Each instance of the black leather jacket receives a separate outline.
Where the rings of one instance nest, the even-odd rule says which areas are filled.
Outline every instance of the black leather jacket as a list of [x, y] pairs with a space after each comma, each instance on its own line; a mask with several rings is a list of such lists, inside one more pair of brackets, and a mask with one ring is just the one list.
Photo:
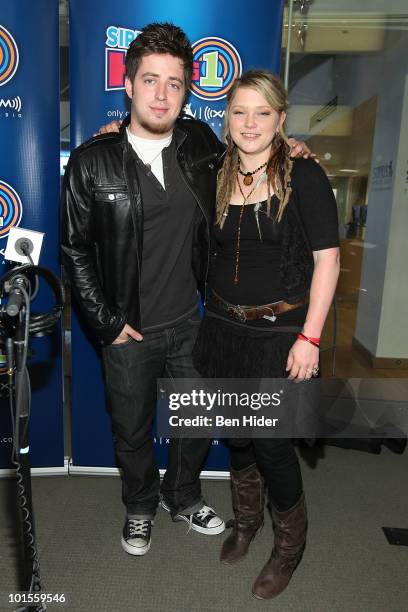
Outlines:
[[[98, 136], [83, 144], [72, 153], [64, 178], [62, 201], [62, 260], [82, 310], [101, 344], [110, 344], [120, 333], [126, 323], [141, 332], [140, 295], [140, 276], [143, 247], [143, 203], [131, 148], [128, 142], [124, 124], [121, 131]], [[194, 227], [193, 250], [193, 268], [199, 290], [204, 294], [209, 262], [209, 236], [215, 205], [217, 171], [224, 148], [210, 128], [204, 123], [188, 118], [178, 119], [174, 130], [177, 152], [177, 159], [188, 186], [203, 214]]]

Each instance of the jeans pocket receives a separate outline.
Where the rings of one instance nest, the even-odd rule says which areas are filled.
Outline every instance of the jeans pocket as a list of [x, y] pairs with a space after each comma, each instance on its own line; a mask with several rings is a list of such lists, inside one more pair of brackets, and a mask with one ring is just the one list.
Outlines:
[[119, 343], [113, 343], [107, 346], [106, 348], [111, 348], [115, 350], [121, 349], [126, 347], [130, 345], [134, 342], [134, 340], [130, 335], [127, 340], [123, 342]]

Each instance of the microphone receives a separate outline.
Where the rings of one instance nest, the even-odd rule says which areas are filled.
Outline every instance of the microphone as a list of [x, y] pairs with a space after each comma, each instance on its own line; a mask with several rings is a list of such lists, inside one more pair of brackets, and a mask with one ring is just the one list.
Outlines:
[[25, 301], [24, 296], [21, 290], [21, 286], [22, 287], [27, 290], [27, 284], [28, 282], [26, 278], [20, 275], [16, 277], [12, 280], [12, 285], [9, 291], [9, 296], [8, 303], [6, 307], [6, 313], [11, 317], [17, 316], [21, 309]]
[[24, 297], [19, 288], [13, 287], [10, 292], [8, 303], [6, 309], [6, 313], [11, 317], [17, 316], [24, 302]]
[[6, 347], [7, 363], [8, 369], [12, 371], [14, 367], [14, 343], [12, 338], [8, 337], [6, 341]]

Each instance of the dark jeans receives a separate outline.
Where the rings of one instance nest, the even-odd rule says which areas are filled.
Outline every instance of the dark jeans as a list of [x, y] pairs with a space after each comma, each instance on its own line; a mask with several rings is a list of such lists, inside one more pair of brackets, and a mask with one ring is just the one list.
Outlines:
[[[156, 405], [156, 391], [157, 379], [162, 377], [185, 378], [200, 377], [192, 364], [191, 354], [200, 322], [198, 314], [177, 326], [156, 332], [146, 333], [141, 343], [130, 339], [123, 344], [109, 345], [102, 350], [106, 384], [110, 404], [117, 461], [122, 470], [123, 498], [129, 516], [136, 518], [153, 518], [159, 501], [160, 478], [155, 459], [152, 426]], [[187, 514], [199, 510], [203, 504], [199, 476], [211, 443], [210, 439], [172, 439], [169, 446], [168, 467], [162, 483], [161, 491], [164, 499], [170, 507], [173, 513], [180, 512]]]
[[296, 504], [302, 493], [302, 477], [299, 462], [291, 440], [278, 438], [254, 438], [245, 446], [235, 447], [232, 439], [229, 444], [231, 452], [231, 469], [240, 470], [256, 463], [259, 470], [264, 477], [268, 492], [268, 499], [278, 511], [286, 511]]

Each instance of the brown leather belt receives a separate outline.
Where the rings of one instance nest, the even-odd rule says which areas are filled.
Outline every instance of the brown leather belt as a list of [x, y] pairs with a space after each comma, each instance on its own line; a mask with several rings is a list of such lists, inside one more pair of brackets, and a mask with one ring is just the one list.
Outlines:
[[282, 301], [258, 306], [246, 305], [234, 305], [227, 302], [213, 291], [210, 300], [226, 312], [232, 317], [237, 319], [242, 322], [264, 318], [273, 322], [276, 320], [277, 316], [284, 313], [305, 305], [309, 302], [307, 296], [300, 301], [292, 304]]

